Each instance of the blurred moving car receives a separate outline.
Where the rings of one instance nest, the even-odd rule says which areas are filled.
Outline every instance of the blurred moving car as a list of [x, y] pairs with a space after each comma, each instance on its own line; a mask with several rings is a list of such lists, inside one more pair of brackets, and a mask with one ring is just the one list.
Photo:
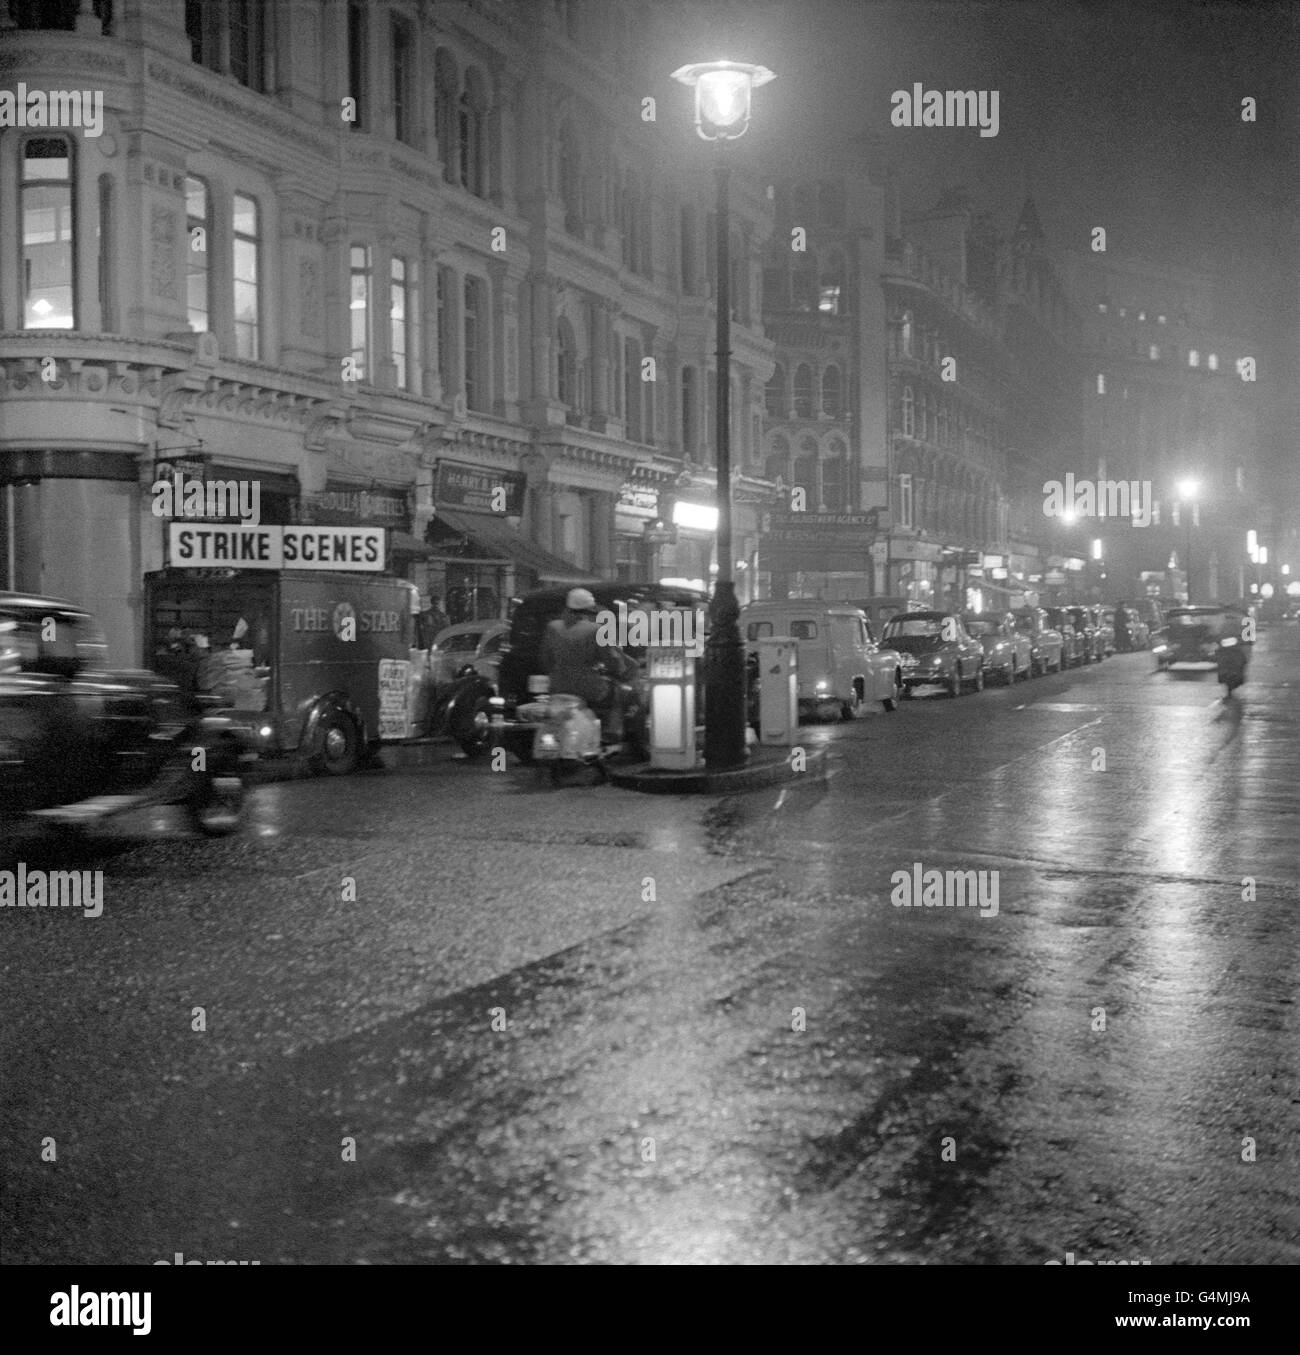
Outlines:
[[996, 674], [1008, 685], [1031, 676], [1032, 664], [1032, 648], [1028, 636], [1017, 630], [1010, 615], [1006, 613], [963, 614], [962, 619], [968, 633], [979, 641], [984, 651], [984, 664], [986, 676], [990, 678]]
[[225, 836], [239, 827], [245, 799], [244, 770], [257, 756], [232, 720], [207, 710], [210, 701], [185, 695], [175, 683], [146, 670], [109, 670], [103, 633], [88, 611], [55, 598], [0, 592], [0, 826], [17, 831], [19, 825], [82, 829], [126, 811], [156, 805], [181, 805], [195, 828], [209, 836]]
[[1166, 607], [1170, 604], [1163, 604], [1158, 598], [1147, 596], [1135, 601], [1132, 605], [1141, 620], [1146, 626], [1148, 637], [1153, 636], [1165, 626]]
[[436, 693], [453, 681], [469, 666], [488, 680], [495, 680], [502, 650], [509, 633], [509, 623], [500, 621], [473, 621], [450, 626], [436, 633], [429, 659], [430, 675]]
[[1051, 672], [1059, 673], [1063, 667], [1064, 638], [1060, 631], [1051, 626], [1045, 610], [1040, 607], [1025, 607], [1014, 610], [1011, 615], [1016, 629], [1029, 638], [1031, 649], [1031, 671], [1036, 677]]
[[917, 687], [942, 686], [952, 698], [959, 696], [968, 684], [976, 691], [984, 690], [984, 651], [979, 641], [968, 634], [959, 615], [940, 611], [914, 611], [896, 615], [886, 623], [882, 643], [902, 654], [902, 679], [905, 697], [911, 697]]
[[1226, 639], [1239, 643], [1245, 616], [1218, 604], [1172, 608], [1165, 616], [1165, 626], [1157, 633], [1152, 647], [1158, 671], [1217, 671], [1220, 645]]
[[757, 640], [788, 635], [798, 642], [798, 700], [800, 713], [824, 718], [854, 719], [866, 702], [880, 701], [886, 711], [894, 710], [902, 689], [903, 655], [878, 644], [865, 613], [850, 604], [828, 603], [813, 599], [787, 599], [753, 602], [740, 610], [740, 625], [749, 653], [757, 652]]

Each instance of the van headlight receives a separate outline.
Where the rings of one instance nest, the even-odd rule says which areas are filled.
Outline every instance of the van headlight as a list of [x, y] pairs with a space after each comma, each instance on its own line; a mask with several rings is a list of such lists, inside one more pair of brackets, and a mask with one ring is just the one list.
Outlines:
[[816, 683], [815, 690], [819, 693], [823, 693], [829, 691], [829, 682], [825, 680], [821, 680]]

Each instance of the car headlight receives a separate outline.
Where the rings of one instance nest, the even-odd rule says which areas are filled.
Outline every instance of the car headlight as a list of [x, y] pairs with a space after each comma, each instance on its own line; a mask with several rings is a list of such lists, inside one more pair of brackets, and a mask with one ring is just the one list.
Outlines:
[[820, 693], [827, 692], [829, 689], [829, 683], [824, 680], [816, 682], [815, 690]]
[[1224, 647], [1236, 646], [1239, 642], [1237, 638], [1232, 636], [1222, 638], [1220, 644]]

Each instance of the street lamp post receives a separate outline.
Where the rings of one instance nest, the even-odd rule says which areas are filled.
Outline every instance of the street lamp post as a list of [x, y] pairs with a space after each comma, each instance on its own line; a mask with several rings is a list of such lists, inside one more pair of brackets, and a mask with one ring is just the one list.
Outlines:
[[702, 139], [719, 142], [716, 176], [716, 423], [717, 571], [709, 613], [709, 636], [705, 649], [705, 765], [714, 770], [741, 765], [746, 757], [745, 657], [738, 624], [739, 612], [734, 581], [730, 439], [730, 356], [729, 167], [723, 142], [743, 136], [749, 121], [751, 91], [775, 77], [764, 67], [720, 61], [683, 66], [671, 76], [694, 89], [696, 131]]
[[1193, 514], [1199, 483], [1194, 479], [1188, 478], [1179, 482], [1178, 487], [1179, 497], [1183, 504], [1186, 521], [1186, 544], [1185, 557], [1187, 605], [1192, 606], [1192, 568], [1191, 553]]

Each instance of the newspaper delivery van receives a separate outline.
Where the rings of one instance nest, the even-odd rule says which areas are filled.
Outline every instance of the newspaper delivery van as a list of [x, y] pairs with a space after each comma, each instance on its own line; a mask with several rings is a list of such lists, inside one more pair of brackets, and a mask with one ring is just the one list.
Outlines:
[[429, 651], [415, 648], [419, 590], [410, 582], [383, 574], [287, 569], [181, 568], [146, 573], [146, 665], [174, 678], [194, 694], [218, 694], [220, 709], [246, 728], [255, 746], [265, 754], [294, 754], [315, 770], [347, 775], [386, 742], [418, 737], [427, 715]]

